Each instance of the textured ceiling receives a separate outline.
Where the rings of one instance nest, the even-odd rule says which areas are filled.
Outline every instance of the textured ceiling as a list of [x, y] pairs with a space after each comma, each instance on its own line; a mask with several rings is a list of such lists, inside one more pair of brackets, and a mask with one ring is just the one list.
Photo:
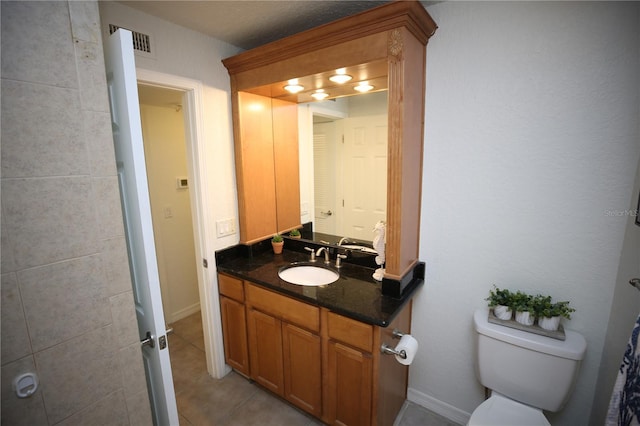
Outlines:
[[121, 3], [149, 14], [208, 35], [247, 50], [323, 24], [373, 8], [390, 1], [344, 0], [264, 0], [260, 1], [246, 0], [225, 1], [221, 0], [195, 1], [188, 0], [170, 1], [134, 1], [122, 0]]

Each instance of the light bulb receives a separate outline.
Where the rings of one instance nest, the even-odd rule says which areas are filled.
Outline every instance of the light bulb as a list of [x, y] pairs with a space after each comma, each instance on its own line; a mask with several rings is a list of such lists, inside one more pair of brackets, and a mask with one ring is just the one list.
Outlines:
[[360, 82], [358, 85], [354, 86], [354, 90], [358, 91], [359, 92], [366, 92], [371, 90], [375, 87], [371, 85], [366, 81], [362, 81], [364, 82]]
[[346, 70], [345, 68], [341, 68], [336, 70], [336, 74], [329, 77], [329, 80], [335, 83], [339, 84], [343, 84], [352, 79], [352, 76], [346, 74]]
[[298, 83], [298, 79], [291, 79], [287, 82], [288, 84], [283, 88], [293, 94], [294, 94], [304, 90], [304, 87]]
[[318, 100], [322, 100], [328, 97], [329, 95], [323, 90], [325, 89], [318, 89], [311, 95], [314, 99]]

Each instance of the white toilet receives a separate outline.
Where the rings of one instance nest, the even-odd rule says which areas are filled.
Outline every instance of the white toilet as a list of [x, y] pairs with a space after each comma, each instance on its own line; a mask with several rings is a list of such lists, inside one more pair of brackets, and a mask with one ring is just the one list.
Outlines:
[[564, 341], [519, 330], [488, 322], [488, 309], [478, 309], [474, 314], [474, 323], [477, 334], [477, 358], [476, 370], [480, 383], [491, 390], [491, 397], [475, 409], [468, 422], [469, 426], [551, 425], [543, 414], [543, 410], [554, 412], [561, 410], [572, 392], [580, 365], [586, 350], [586, 341], [582, 335], [566, 329]]

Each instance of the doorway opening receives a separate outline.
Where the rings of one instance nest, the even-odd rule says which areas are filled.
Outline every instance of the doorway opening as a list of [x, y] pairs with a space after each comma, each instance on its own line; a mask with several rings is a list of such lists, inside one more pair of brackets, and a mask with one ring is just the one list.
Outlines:
[[200, 311], [194, 235], [188, 174], [183, 109], [183, 91], [154, 86], [139, 84], [138, 89], [142, 129], [156, 252], [165, 321], [170, 325], [179, 320]]
[[[203, 85], [198, 81], [148, 70], [136, 69], [143, 123], [143, 137], [145, 141], [145, 153], [147, 148], [148, 132], [160, 134], [161, 143], [175, 145], [171, 148], [180, 151], [181, 161], [164, 158], [172, 155], [168, 152], [152, 153], [146, 160], [149, 171], [150, 161], [154, 162], [155, 172], [148, 172], [152, 208], [154, 220], [154, 237], [156, 244], [163, 247], [157, 251], [165, 322], [172, 323], [200, 311], [201, 315], [207, 370], [211, 377], [222, 378], [229, 370], [225, 363], [221, 332], [219, 308], [216, 295], [208, 283], [216, 281], [215, 268], [208, 268], [207, 253], [207, 235], [211, 225], [205, 211], [211, 212], [212, 206], [205, 191], [206, 183], [204, 160], [199, 153], [204, 151], [203, 125], [202, 121]], [[159, 116], [176, 122], [170, 137], [164, 133], [164, 123], [151, 131], [144, 122], [147, 113], [151, 116], [158, 114], [151, 122], [157, 122]], [[164, 193], [154, 204], [153, 174], [159, 175], [159, 191]], [[165, 227], [160, 233], [156, 232], [156, 221]], [[168, 284], [166, 290], [163, 282], [163, 271]], [[156, 104], [151, 109], [143, 104]], [[183, 141], [181, 148], [178, 139]], [[174, 165], [165, 167], [164, 163]], [[186, 252], [177, 254], [181, 249]], [[153, 100], [152, 95], [159, 98]]]

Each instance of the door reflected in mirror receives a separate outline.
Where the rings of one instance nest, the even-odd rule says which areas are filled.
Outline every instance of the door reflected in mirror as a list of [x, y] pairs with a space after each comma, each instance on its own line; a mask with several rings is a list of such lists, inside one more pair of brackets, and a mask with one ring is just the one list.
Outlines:
[[387, 90], [329, 101], [319, 102], [310, 106], [313, 116], [312, 162], [313, 174], [313, 196], [308, 198], [313, 200], [312, 219], [314, 232], [367, 241], [373, 240], [373, 228], [378, 221], [386, 221], [387, 195], [387, 146], [388, 132], [387, 109]]

